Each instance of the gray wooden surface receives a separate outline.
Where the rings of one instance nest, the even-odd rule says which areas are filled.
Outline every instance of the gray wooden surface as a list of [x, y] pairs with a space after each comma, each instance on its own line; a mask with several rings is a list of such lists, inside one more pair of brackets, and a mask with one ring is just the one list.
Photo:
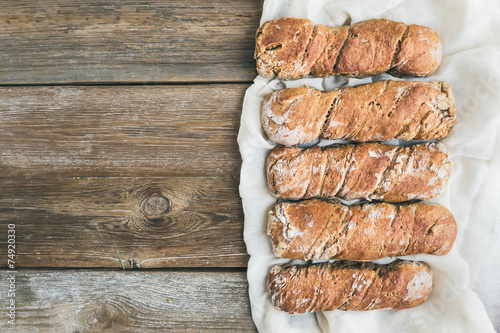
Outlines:
[[[16, 273], [17, 284], [22, 290], [17, 297], [18, 306], [17, 314], [20, 318], [14, 327], [1, 323], [2, 332], [68, 332], [72, 333], [111, 332], [254, 332], [247, 296], [247, 285], [244, 272], [174, 272], [152, 271], [145, 272], [131, 271], [88, 270], [70, 271], [22, 271]], [[0, 287], [5, 291], [8, 272], [2, 271], [0, 275]], [[3, 305], [0, 309], [1, 318], [4, 323], [8, 311]]]
[[158, 1], [130, 1], [114, 0], [98, 1], [84, 0], [68, 1], [46, 0], [3, 0], [0, 4], [0, 82], [10, 84], [99, 83], [134, 82], [249, 82], [255, 77], [255, 66], [253, 61], [254, 35], [259, 23], [262, 0], [196, 0], [187, 2], [180, 0]]
[[238, 176], [241, 161], [236, 141], [244, 92], [248, 84], [213, 85], [109, 86], [17, 87], [0, 87], [0, 160], [4, 177], [18, 178], [103, 177], [156, 177], [175, 176], [218, 177], [233, 178]]
[[[250, 313], [246, 277], [247, 254], [243, 240], [243, 213], [238, 192], [240, 160], [236, 139], [244, 93], [256, 75], [253, 57], [254, 35], [259, 23], [262, 1], [241, 0], [221, 1], [54, 1], [0, 1], [0, 231], [0, 332], [236, 332], [255, 331]], [[16, 327], [8, 324], [8, 278], [12, 273], [7, 260], [7, 229], [12, 223], [16, 230]]]

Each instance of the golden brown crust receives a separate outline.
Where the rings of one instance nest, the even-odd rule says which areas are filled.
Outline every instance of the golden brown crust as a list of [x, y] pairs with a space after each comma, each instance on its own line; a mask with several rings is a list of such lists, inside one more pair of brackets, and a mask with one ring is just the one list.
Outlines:
[[309, 73], [309, 68], [303, 64], [306, 54], [306, 49], [313, 34], [314, 28], [314, 24], [310, 21], [306, 19], [299, 19], [279, 18], [272, 21], [265, 22], [257, 31], [256, 36], [257, 43], [255, 53], [259, 74], [264, 77], [274, 77], [275, 73], [282, 79], [290, 79], [302, 77], [300, 73]]
[[326, 198], [336, 197], [348, 200], [356, 199], [379, 200], [390, 202], [400, 202], [418, 199], [424, 200], [433, 198], [441, 194], [447, 184], [452, 168], [452, 164], [449, 160], [443, 145], [434, 143], [414, 145], [409, 147], [401, 147], [377, 143], [363, 143], [365, 144], [332, 146], [324, 148], [316, 147], [305, 149], [293, 147], [278, 147], [273, 150], [268, 157], [266, 165], [268, 185], [271, 194], [278, 198], [296, 200], [319, 197]]
[[414, 139], [419, 140], [441, 139], [448, 134], [456, 120], [456, 109], [452, 92], [448, 83], [441, 82], [394, 81], [389, 80], [325, 92], [304, 86], [276, 91], [266, 98], [262, 106], [261, 121], [263, 128], [270, 140], [280, 144], [291, 145], [309, 142], [321, 137], [328, 139], [345, 139], [360, 142], [389, 140], [394, 138], [408, 140]]
[[444, 255], [448, 253], [456, 239], [457, 227], [454, 217], [444, 206], [424, 203], [396, 204], [380, 203], [346, 206], [337, 201], [327, 201], [315, 199], [294, 203], [286, 202], [278, 203], [269, 211], [267, 235], [271, 236], [273, 251], [277, 257], [289, 259], [299, 259], [305, 261], [312, 259], [339, 259], [363, 261], [379, 259], [385, 257], [424, 254]]
[[442, 46], [437, 32], [433, 29], [413, 24], [407, 27], [406, 37], [400, 44], [400, 48], [395, 57], [390, 73], [397, 76], [405, 75], [410, 72], [412, 75], [421, 76], [427, 76], [433, 73], [440, 64], [442, 56]]
[[369, 263], [363, 263], [338, 261], [333, 264], [325, 263], [306, 266], [273, 266], [268, 277], [268, 293], [274, 306], [278, 309], [290, 313], [300, 313], [326, 311], [331, 311], [336, 309], [361, 311], [383, 309], [391, 309], [396, 310], [410, 308], [420, 305], [425, 302], [432, 290], [432, 273], [429, 267], [424, 263], [409, 261], [397, 261], [387, 265], [380, 265]]
[[311, 74], [314, 76], [325, 76], [325, 73], [334, 73], [334, 68], [342, 48], [349, 34], [350, 28], [349, 26], [344, 26], [339, 28], [335, 27], [331, 27], [324, 25], [317, 25], [316, 27], [319, 33], [322, 33], [326, 39], [326, 46], [321, 53], [317, 60], [311, 68]]
[[403, 36], [406, 26], [404, 23], [396, 22], [385, 19], [372, 19], [353, 25], [341, 53], [336, 66], [334, 70], [334, 74], [339, 75], [353, 76], [355, 77], [380, 74], [388, 71], [391, 67], [392, 58], [394, 57], [399, 39]]
[[441, 45], [438, 35], [433, 29], [417, 25], [410, 25], [385, 19], [372, 19], [355, 24], [351, 27], [330, 27], [322, 25], [315, 26], [310, 20], [285, 17], [265, 22], [257, 31], [255, 57], [259, 74], [264, 77], [276, 77], [280, 79], [299, 79], [311, 73], [315, 76], [342, 75], [357, 77], [380, 74], [389, 71], [395, 75], [411, 75], [424, 76], [432, 74], [439, 66], [442, 56]]

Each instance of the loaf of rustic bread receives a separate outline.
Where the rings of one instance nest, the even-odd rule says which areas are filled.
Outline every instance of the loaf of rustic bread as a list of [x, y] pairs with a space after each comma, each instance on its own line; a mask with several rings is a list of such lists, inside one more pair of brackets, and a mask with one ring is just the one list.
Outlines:
[[275, 197], [284, 199], [295, 200], [319, 197], [326, 198], [336, 197], [348, 200], [356, 199], [379, 200], [389, 202], [401, 202], [416, 199], [431, 199], [442, 193], [446, 186], [452, 169], [452, 164], [449, 160], [442, 144], [436, 143], [419, 144], [407, 147], [402, 147], [376, 143], [364, 143], [358, 144], [336, 145], [324, 148], [316, 147], [306, 149], [294, 147], [279, 146], [272, 150], [266, 161], [268, 188]]
[[452, 213], [443, 206], [419, 202], [403, 204], [375, 203], [347, 206], [335, 201], [314, 199], [298, 202], [281, 202], [273, 206], [269, 212], [267, 234], [271, 236], [273, 252], [277, 257], [289, 259], [299, 259], [305, 261], [312, 259], [339, 259], [363, 261], [379, 259], [385, 257], [424, 254], [444, 255], [448, 253], [456, 239], [457, 225]]
[[432, 273], [429, 267], [424, 263], [409, 261], [396, 261], [388, 265], [381, 265], [368, 263], [338, 261], [333, 264], [325, 263], [306, 266], [273, 266], [268, 277], [268, 293], [274, 306], [278, 309], [290, 313], [300, 313], [339, 310], [366, 310], [389, 309], [397, 310], [415, 307], [425, 302], [432, 289]]
[[283, 145], [292, 145], [310, 142], [320, 137], [328, 139], [345, 139], [360, 142], [389, 140], [394, 138], [408, 140], [415, 139], [419, 140], [440, 139], [446, 136], [454, 124], [456, 117], [456, 109], [452, 92], [449, 84], [441, 82], [394, 81], [387, 80], [325, 92], [304, 86], [276, 91], [266, 98], [262, 106], [261, 117], [262, 126], [270, 140]]
[[255, 58], [257, 62], [257, 70], [260, 75], [267, 78], [276, 77], [280, 79], [298, 79], [311, 74], [315, 76], [342, 75], [353, 77], [360, 77], [388, 72], [394, 75], [407, 75], [426, 76], [432, 74], [439, 66], [442, 56], [442, 46], [438, 35], [433, 29], [414, 24], [410, 25], [385, 19], [372, 19], [349, 26], [333, 27], [322, 25], [315, 25], [308, 19], [285, 17], [265, 22], [256, 32], [256, 41]]

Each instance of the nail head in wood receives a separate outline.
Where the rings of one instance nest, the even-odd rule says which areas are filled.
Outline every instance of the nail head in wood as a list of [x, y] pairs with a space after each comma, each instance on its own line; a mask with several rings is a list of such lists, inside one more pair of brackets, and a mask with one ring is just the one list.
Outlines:
[[170, 199], [161, 195], [155, 194], [148, 197], [142, 201], [141, 205], [141, 209], [142, 213], [149, 217], [159, 216], [166, 213], [170, 211], [171, 207], [171, 203]]

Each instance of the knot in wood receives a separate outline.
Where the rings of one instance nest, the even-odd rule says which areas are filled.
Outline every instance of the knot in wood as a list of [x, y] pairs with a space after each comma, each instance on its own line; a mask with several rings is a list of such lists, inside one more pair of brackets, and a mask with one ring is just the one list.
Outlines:
[[130, 309], [127, 309], [127, 304], [120, 299], [112, 299], [106, 301], [102, 300], [99, 302], [93, 302], [86, 304], [82, 310], [77, 315], [79, 324], [85, 328], [85, 331], [99, 332], [106, 331], [114, 326], [127, 326], [131, 324], [131, 319], [125, 314], [129, 313]]
[[159, 216], [170, 211], [171, 207], [171, 203], [170, 199], [160, 195], [156, 194], [144, 199], [141, 205], [141, 212], [147, 216], [152, 217]]

